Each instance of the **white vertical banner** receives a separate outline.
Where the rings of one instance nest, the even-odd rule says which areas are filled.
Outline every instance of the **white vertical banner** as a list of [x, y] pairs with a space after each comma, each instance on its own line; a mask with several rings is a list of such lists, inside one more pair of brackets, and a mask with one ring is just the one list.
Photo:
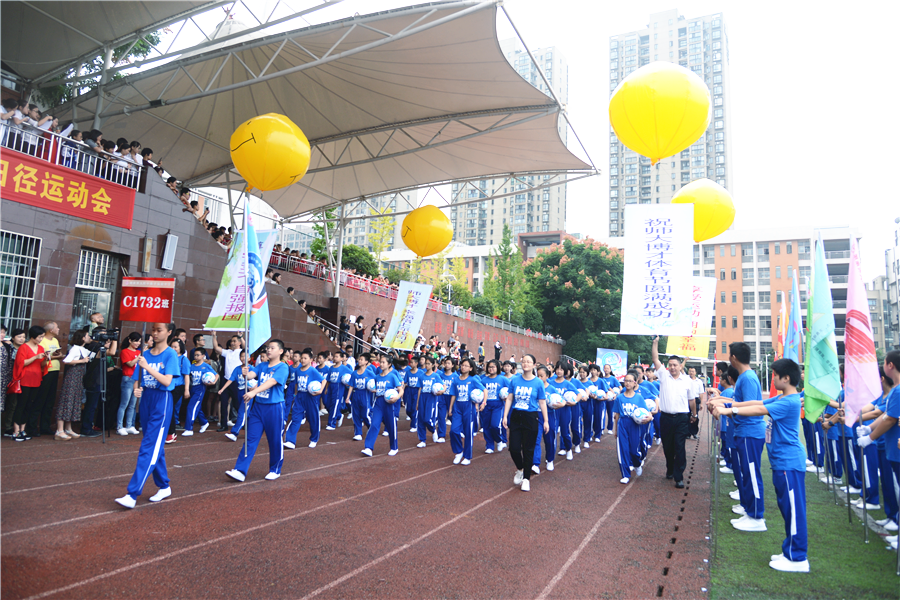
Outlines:
[[433, 286], [401, 281], [395, 306], [383, 345], [383, 347], [405, 350], [412, 350], [427, 309], [427, 305]]
[[630, 205], [625, 207], [625, 257], [620, 329], [620, 334], [690, 336], [692, 331], [693, 212], [695, 208], [690, 204], [670, 204], [666, 205]]
[[669, 336], [667, 340], [666, 354], [705, 359], [708, 358], [711, 338], [711, 325], [714, 314], [717, 279], [713, 277], [705, 277], [693, 276], [692, 281], [692, 330], [690, 336]]

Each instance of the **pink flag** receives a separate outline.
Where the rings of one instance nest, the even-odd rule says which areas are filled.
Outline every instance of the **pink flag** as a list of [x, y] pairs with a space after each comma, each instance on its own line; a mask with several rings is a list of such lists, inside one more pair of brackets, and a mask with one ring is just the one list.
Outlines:
[[874, 401], [881, 393], [880, 377], [871, 326], [867, 295], [861, 272], [858, 246], [855, 238], [851, 238], [851, 251], [848, 288], [847, 313], [845, 331], [845, 375], [844, 379], [845, 395], [845, 424], [852, 425], [856, 422], [863, 406]]

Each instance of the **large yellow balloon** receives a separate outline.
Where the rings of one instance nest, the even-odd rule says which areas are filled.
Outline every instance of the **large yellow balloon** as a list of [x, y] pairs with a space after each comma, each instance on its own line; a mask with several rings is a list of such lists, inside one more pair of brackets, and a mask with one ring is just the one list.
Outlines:
[[251, 119], [239, 126], [231, 136], [231, 158], [239, 173], [251, 187], [264, 191], [279, 189], [297, 182], [305, 175], [310, 163], [310, 145], [303, 131], [286, 116], [273, 113], [268, 113]]
[[624, 79], [614, 92], [609, 105], [610, 122], [619, 140], [628, 148], [651, 159], [652, 164], [656, 164], [660, 159], [672, 156], [690, 146], [704, 133], [710, 122], [710, 90], [696, 73], [676, 64], [665, 62], [654, 62], [638, 69]]
[[402, 226], [401, 235], [406, 246], [420, 257], [426, 257], [440, 252], [446, 248], [452, 240], [453, 230], [450, 220], [443, 212], [433, 205], [427, 205], [414, 210], [405, 217]]
[[671, 203], [687, 203], [694, 204], [694, 241], [700, 242], [714, 237], [726, 231], [733, 223], [736, 211], [730, 194], [726, 189], [713, 181], [708, 179], [698, 179], [683, 187], [672, 199]]

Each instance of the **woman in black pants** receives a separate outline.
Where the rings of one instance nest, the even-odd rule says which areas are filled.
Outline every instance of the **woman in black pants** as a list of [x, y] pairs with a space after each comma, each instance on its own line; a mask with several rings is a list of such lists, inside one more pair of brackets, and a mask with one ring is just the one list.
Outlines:
[[517, 470], [514, 479], [514, 485], [521, 486], [522, 491], [530, 491], [531, 467], [539, 428], [538, 413], [543, 415], [543, 433], [549, 433], [549, 423], [543, 382], [535, 374], [535, 357], [529, 354], [524, 356], [521, 363], [524, 372], [512, 378], [509, 387], [509, 394], [506, 399], [504, 408], [503, 425], [508, 431], [509, 449]]

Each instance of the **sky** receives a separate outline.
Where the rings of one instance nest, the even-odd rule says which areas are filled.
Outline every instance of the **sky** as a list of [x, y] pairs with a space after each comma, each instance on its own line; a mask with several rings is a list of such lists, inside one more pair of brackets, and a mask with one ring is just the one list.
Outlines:
[[[568, 230], [601, 239], [608, 237], [608, 164], [609, 36], [646, 27], [651, 13], [675, 8], [688, 19], [722, 11], [729, 44], [732, 194], [737, 210], [734, 230], [797, 225], [808, 227], [851, 226], [858, 230], [864, 280], [885, 274], [884, 253], [890, 242], [893, 221], [900, 216], [900, 197], [890, 172], [900, 139], [900, 122], [896, 110], [900, 88], [894, 56], [895, 27], [900, 20], [900, 2], [733, 2], [689, 1], [505, 0], [504, 6], [530, 48], [554, 46], [567, 58], [569, 69], [569, 117], [600, 175], [568, 185]], [[415, 0], [349, 0], [316, 13], [316, 22], [415, 4]], [[514, 35], [501, 10], [498, 20], [498, 38], [505, 39]]]

